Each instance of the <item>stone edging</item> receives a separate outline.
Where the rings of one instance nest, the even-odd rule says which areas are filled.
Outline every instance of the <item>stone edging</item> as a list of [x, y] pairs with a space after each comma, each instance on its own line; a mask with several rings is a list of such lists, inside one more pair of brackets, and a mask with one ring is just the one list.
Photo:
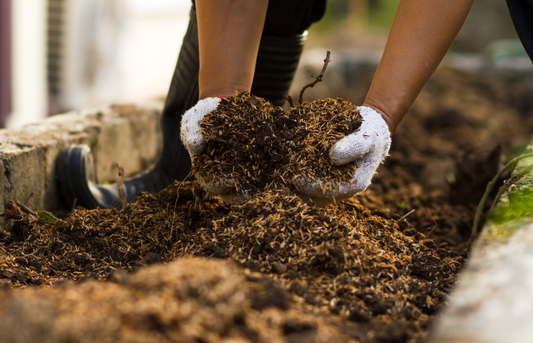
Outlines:
[[[437, 320], [430, 333], [429, 342], [434, 343], [486, 343], [529, 342], [533, 337], [533, 172], [529, 172], [518, 180], [503, 194], [473, 247], [465, 269], [460, 273], [458, 281], [449, 299], [449, 304]], [[518, 163], [515, 173], [533, 163], [533, 158], [525, 158]], [[528, 152], [533, 151], [533, 144], [528, 147]]]
[[127, 174], [135, 174], [145, 169], [155, 161], [161, 148], [161, 135], [159, 127], [159, 119], [163, 104], [159, 101], [132, 105], [110, 105], [53, 116], [39, 122], [15, 129], [0, 129], [0, 188], [3, 200], [1, 212], [9, 200], [19, 200], [35, 210], [56, 210], [62, 206], [62, 200], [57, 188], [54, 176], [55, 158], [60, 151], [71, 144], [88, 144], [94, 153], [97, 164], [97, 172], [100, 181], [114, 181], [118, 171], [114, 167], [117, 162], [124, 168]]

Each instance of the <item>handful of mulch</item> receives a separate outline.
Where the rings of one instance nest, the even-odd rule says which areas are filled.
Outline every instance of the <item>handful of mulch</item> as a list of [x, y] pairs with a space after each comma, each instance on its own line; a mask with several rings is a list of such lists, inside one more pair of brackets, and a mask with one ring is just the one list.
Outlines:
[[207, 149], [193, 161], [193, 172], [199, 177], [209, 182], [221, 179], [233, 179], [239, 193], [252, 194], [269, 189], [289, 188], [293, 177], [300, 176], [312, 181], [319, 179], [336, 182], [345, 182], [350, 180], [356, 168], [354, 163], [341, 166], [334, 165], [329, 158], [329, 151], [334, 144], [347, 135], [354, 132], [360, 127], [362, 119], [355, 105], [348, 101], [339, 98], [312, 101], [293, 108], [288, 112], [259, 97], [244, 92], [221, 100], [217, 110], [207, 114], [200, 124], [207, 141]]

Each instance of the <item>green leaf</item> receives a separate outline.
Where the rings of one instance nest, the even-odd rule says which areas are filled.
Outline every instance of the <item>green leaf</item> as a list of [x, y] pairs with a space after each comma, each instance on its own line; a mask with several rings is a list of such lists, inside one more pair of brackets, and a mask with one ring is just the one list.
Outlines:
[[52, 223], [57, 222], [58, 219], [51, 213], [43, 210], [36, 211], [36, 213], [39, 217], [46, 219], [48, 222]]

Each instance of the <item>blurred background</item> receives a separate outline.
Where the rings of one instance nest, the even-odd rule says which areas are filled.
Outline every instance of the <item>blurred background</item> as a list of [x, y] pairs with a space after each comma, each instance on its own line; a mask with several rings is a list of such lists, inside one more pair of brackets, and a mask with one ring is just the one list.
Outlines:
[[[75, 109], [109, 103], [128, 102], [165, 97], [188, 21], [191, 0], [0, 0], [0, 127], [15, 127], [41, 119], [47, 116]], [[331, 58], [340, 62], [356, 59], [375, 66], [381, 54], [399, 0], [329, 0], [326, 17], [310, 29], [309, 38], [301, 65], [314, 64], [321, 66], [326, 49], [339, 51]], [[510, 68], [520, 70], [531, 69], [531, 64], [518, 41], [504, 1], [498, 0], [477, 1], [447, 60], [463, 68]]]

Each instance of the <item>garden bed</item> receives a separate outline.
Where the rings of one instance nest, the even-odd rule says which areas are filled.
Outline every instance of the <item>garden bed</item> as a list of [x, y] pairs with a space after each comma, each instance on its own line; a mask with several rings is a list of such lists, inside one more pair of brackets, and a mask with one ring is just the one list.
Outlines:
[[[476, 208], [488, 182], [496, 173], [502, 162], [529, 141], [532, 123], [525, 89], [509, 87], [510, 78], [466, 73], [442, 68], [429, 83], [393, 138], [391, 153], [369, 189], [353, 199], [323, 208], [304, 202], [286, 190], [271, 190], [253, 195], [245, 204], [229, 205], [206, 193], [194, 182], [176, 183], [156, 196], [142, 194], [123, 211], [76, 209], [59, 221], [51, 223], [12, 201], [4, 215], [12, 221], [0, 234], [0, 281], [3, 286], [0, 297], [0, 342], [55, 342], [88, 341], [111, 342], [343, 342], [422, 342], [434, 317], [446, 304], [446, 299], [468, 255], [470, 232]], [[368, 86], [369, 73], [347, 88], [355, 92]], [[347, 91], [341, 97], [360, 104], [361, 99]]]

